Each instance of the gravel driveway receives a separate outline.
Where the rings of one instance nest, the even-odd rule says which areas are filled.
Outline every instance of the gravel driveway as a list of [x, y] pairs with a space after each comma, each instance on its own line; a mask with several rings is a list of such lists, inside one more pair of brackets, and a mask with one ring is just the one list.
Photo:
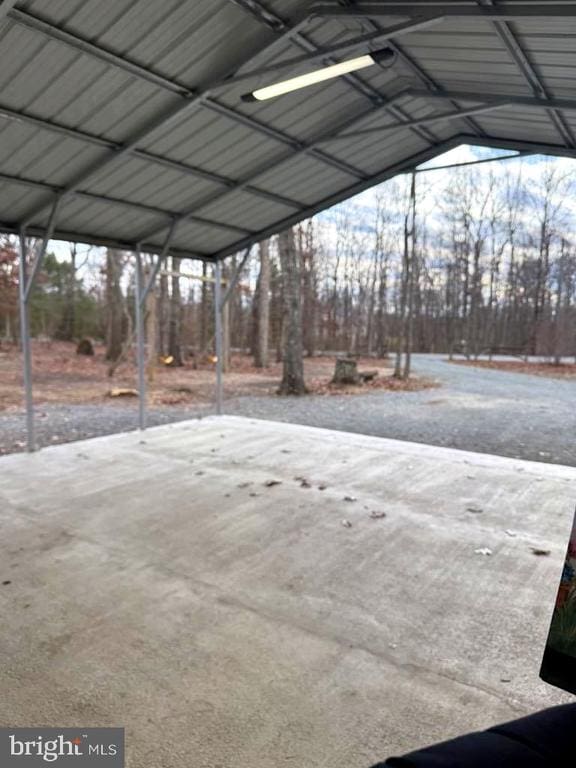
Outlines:
[[[565, 380], [453, 365], [440, 356], [416, 355], [414, 367], [416, 373], [435, 379], [441, 384], [440, 388], [408, 393], [374, 392], [360, 396], [319, 396], [300, 398], [260, 397], [243, 397], [227, 401], [225, 411], [231, 414], [302, 424], [545, 462], [576, 466], [576, 380]], [[133, 429], [137, 418], [135, 405], [52, 407], [41, 407], [37, 427], [39, 443], [43, 445]], [[22, 449], [25, 438], [23, 417], [19, 415], [0, 416], [0, 451], [8, 452]], [[210, 411], [175, 406], [151, 410], [149, 424], [154, 425], [204, 415]]]

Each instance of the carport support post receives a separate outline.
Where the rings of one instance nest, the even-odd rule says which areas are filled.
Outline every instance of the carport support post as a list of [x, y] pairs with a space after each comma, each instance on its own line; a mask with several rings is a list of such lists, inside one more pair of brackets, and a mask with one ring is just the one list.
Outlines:
[[26, 431], [27, 451], [32, 453], [35, 449], [34, 416], [33, 405], [30, 337], [28, 303], [26, 295], [27, 275], [26, 263], [27, 257], [27, 245], [24, 231], [20, 230], [19, 236], [20, 246], [19, 273], [19, 294], [20, 328], [21, 345], [23, 357], [23, 370], [25, 397], [26, 421]]
[[58, 195], [54, 200], [48, 222], [46, 232], [29, 274], [27, 270], [27, 248], [25, 228], [21, 227], [19, 233], [20, 252], [19, 267], [19, 299], [21, 344], [23, 356], [23, 372], [25, 395], [26, 423], [26, 444], [28, 453], [36, 451], [32, 381], [31, 346], [30, 338], [29, 305], [36, 278], [40, 271], [44, 260], [48, 244], [53, 235], [57, 214], [61, 199]]
[[137, 356], [138, 378], [139, 408], [139, 429], [143, 431], [146, 427], [146, 398], [145, 361], [144, 315], [143, 306], [144, 299], [142, 266], [141, 253], [139, 248], [136, 253], [135, 288], [135, 308], [137, 339]]
[[215, 343], [216, 365], [216, 413], [221, 416], [223, 407], [223, 351], [222, 306], [221, 275], [221, 263], [217, 260], [214, 266], [214, 298], [215, 320]]

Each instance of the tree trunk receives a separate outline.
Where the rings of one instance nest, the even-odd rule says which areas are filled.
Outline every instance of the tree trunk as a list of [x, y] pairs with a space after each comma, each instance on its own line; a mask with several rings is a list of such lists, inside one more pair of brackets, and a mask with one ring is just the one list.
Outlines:
[[[163, 356], [167, 355], [169, 330], [169, 309], [168, 286], [168, 278], [166, 274], [161, 274], [159, 281], [159, 296], [157, 308], [158, 316], [158, 350], [160, 355]], [[167, 264], [163, 264], [162, 266], [163, 270]]]
[[[145, 314], [145, 335], [147, 342], [147, 362], [146, 366], [148, 382], [152, 383], [154, 380], [158, 359], [157, 311], [157, 298], [154, 285], [149, 292], [146, 298], [144, 310]], [[150, 268], [144, 269], [144, 284], [147, 284], [150, 276]]]
[[279, 252], [283, 283], [284, 305], [284, 321], [285, 333], [283, 355], [283, 377], [279, 390], [279, 394], [288, 395], [302, 395], [307, 391], [304, 383], [301, 296], [300, 258], [296, 250], [293, 230], [289, 229], [279, 234]]
[[269, 364], [269, 351], [268, 353], [269, 339], [270, 303], [270, 258], [269, 251], [270, 243], [268, 239], [260, 243], [260, 271], [258, 281], [258, 292], [255, 355], [255, 366], [258, 368], [266, 368]]
[[210, 317], [210, 300], [209, 298], [210, 292], [208, 288], [208, 264], [203, 260], [202, 267], [201, 299], [200, 318], [200, 350], [203, 355], [208, 346]]
[[106, 324], [106, 360], [112, 362], [118, 361], [122, 353], [123, 331], [124, 300], [121, 288], [122, 263], [120, 254], [108, 248], [106, 255], [106, 307], [107, 311]]
[[182, 313], [180, 283], [180, 279], [178, 276], [180, 269], [180, 258], [176, 257], [172, 257], [172, 272], [174, 273], [171, 279], [171, 296], [170, 303], [169, 336], [168, 353], [172, 358], [171, 366], [183, 366], [181, 343], [182, 322], [181, 321]]

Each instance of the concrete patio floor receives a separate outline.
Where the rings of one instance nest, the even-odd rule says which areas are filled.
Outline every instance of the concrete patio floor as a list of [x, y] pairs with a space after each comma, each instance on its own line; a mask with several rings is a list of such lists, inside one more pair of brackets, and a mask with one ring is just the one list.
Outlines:
[[[0, 721], [2, 725], [126, 726], [128, 766], [163, 768], [277, 768], [281, 766], [365, 768], [377, 759], [571, 699], [538, 680], [538, 669], [576, 500], [574, 469], [292, 425], [227, 417], [217, 417], [45, 449], [39, 454], [0, 458], [0, 647]], [[532, 546], [551, 551], [549, 556], [535, 556]], [[482, 547], [492, 550], [491, 556], [474, 553]]]

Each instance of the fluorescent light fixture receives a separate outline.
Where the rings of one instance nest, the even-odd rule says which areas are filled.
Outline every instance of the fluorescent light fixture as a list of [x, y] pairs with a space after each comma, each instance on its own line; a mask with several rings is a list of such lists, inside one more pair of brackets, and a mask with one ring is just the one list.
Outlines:
[[395, 57], [394, 50], [387, 48], [382, 50], [373, 52], [350, 60], [332, 65], [268, 86], [258, 89], [242, 96], [242, 101], [261, 101], [270, 99], [316, 84], [372, 66], [377, 63], [389, 61]]

